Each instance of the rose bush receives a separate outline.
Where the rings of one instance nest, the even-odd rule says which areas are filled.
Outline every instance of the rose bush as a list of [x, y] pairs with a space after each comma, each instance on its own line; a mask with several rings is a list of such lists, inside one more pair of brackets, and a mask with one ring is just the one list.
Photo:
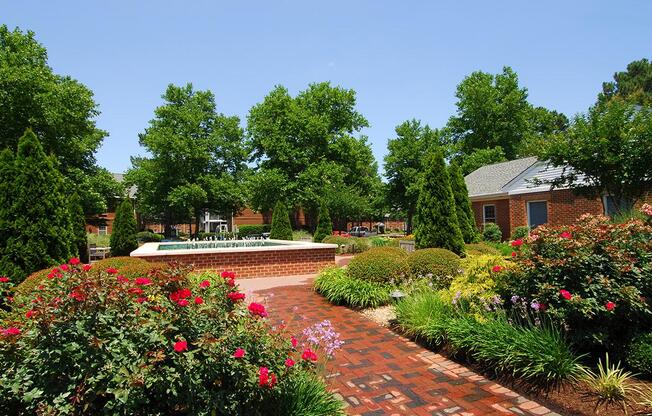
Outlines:
[[[250, 302], [235, 283], [233, 274], [192, 274], [185, 266], [173, 265], [136, 278], [125, 277], [118, 268], [98, 268], [73, 262], [53, 269], [42, 283], [29, 293], [20, 293], [8, 302], [9, 282], [0, 282], [4, 308], [0, 314], [0, 414], [195, 414], [199, 415], [318, 414], [341, 414], [340, 405], [326, 390], [323, 381], [317, 377], [316, 358], [312, 355], [304, 359], [305, 351], [291, 334], [268, 325], [266, 306]], [[311, 391], [310, 401], [296, 395]], [[312, 354], [320, 354], [318, 347], [312, 347]]]
[[617, 352], [632, 336], [651, 325], [652, 311], [650, 304], [652, 287], [652, 227], [643, 221], [634, 219], [620, 224], [614, 224], [605, 217], [585, 215], [575, 225], [560, 227], [539, 226], [520, 244], [513, 241], [515, 267], [500, 274], [499, 289], [505, 299], [516, 297], [521, 302], [531, 303], [567, 328], [571, 340], [580, 348], [586, 350], [608, 349]]

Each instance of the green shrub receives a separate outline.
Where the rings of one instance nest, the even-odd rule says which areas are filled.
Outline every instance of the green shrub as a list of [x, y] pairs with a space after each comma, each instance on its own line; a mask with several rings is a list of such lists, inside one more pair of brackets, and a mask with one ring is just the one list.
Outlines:
[[323, 270], [315, 280], [314, 284], [315, 290], [321, 294], [333, 304], [341, 305], [345, 305], [356, 308], [375, 308], [389, 303], [392, 286], [387, 284], [360, 280], [350, 277], [345, 269], [335, 267]]
[[528, 237], [529, 236], [530, 228], [527, 226], [518, 226], [512, 231], [511, 238], [513, 240], [524, 239]]
[[163, 241], [164, 237], [162, 234], [158, 234], [151, 232], [147, 231], [137, 232], [136, 237], [138, 241], [143, 243], [148, 242], [158, 242]]
[[318, 215], [317, 222], [317, 226], [314, 234], [313, 241], [316, 242], [320, 242], [326, 237], [332, 235], [332, 223], [328, 209], [326, 205], [322, 203]]
[[435, 289], [441, 289], [448, 288], [453, 278], [460, 273], [460, 258], [454, 253], [445, 249], [436, 248], [416, 250], [408, 256], [408, 263], [413, 278], [428, 278], [433, 284]]
[[114, 256], [124, 256], [128, 255], [133, 251], [138, 248], [138, 242], [136, 237], [137, 231], [137, 226], [132, 202], [128, 199], [124, 199], [119, 205], [116, 211], [115, 218], [113, 224], [113, 228], [110, 240], [111, 254]]
[[[34, 302], [16, 302], [12, 311], [0, 311], [0, 328], [13, 328], [19, 334], [0, 336], [0, 414], [24, 415], [39, 414], [218, 414], [222, 415], [265, 414], [341, 414], [333, 398], [329, 398], [324, 384], [316, 376], [318, 369], [325, 367], [327, 357], [304, 337], [298, 341], [319, 352], [318, 364], [301, 359], [301, 349], [295, 350], [289, 341], [291, 334], [284, 330], [272, 329], [263, 306], [236, 300], [239, 288], [230, 286], [228, 279], [212, 273], [190, 274], [182, 267], [165, 269], [138, 281], [118, 279], [120, 272], [106, 271], [94, 265], [90, 272], [71, 264], [71, 272], [63, 271], [60, 278], [47, 279]], [[238, 348], [245, 350], [242, 358], [233, 357]], [[295, 366], [286, 367], [286, 358], [293, 358]]]
[[636, 336], [630, 344], [626, 356], [626, 362], [630, 368], [636, 371], [636, 372], [647, 376], [652, 375], [652, 333], [647, 333]]
[[323, 243], [336, 244], [338, 245], [338, 254], [352, 254], [364, 252], [370, 248], [369, 242], [369, 238], [355, 237], [331, 236], [326, 236], [322, 241]]
[[502, 241], [502, 233], [498, 224], [494, 223], [487, 223], [484, 224], [482, 236], [485, 241], [494, 242], [498, 242]]
[[88, 245], [93, 244], [97, 247], [109, 247], [110, 245], [110, 234], [98, 235], [100, 234], [92, 233], [88, 233], [87, 235]]
[[501, 251], [488, 244], [484, 243], [473, 243], [471, 244], [465, 244], [465, 250], [466, 254], [470, 256], [485, 255], [497, 255], [501, 254]]
[[378, 237], [371, 237], [367, 240], [370, 242], [371, 247], [398, 247], [399, 245], [399, 240], [394, 238]]
[[472, 208], [467, 187], [458, 164], [454, 162], [448, 167], [451, 185], [451, 189], [453, 193], [455, 204], [458, 223], [465, 243], [472, 243], [477, 241], [477, 231], [474, 214]]
[[454, 316], [451, 302], [445, 299], [436, 292], [427, 290], [412, 294], [398, 302], [395, 309], [399, 326], [406, 334], [417, 339], [422, 339], [429, 343], [438, 346], [445, 344], [448, 322]]
[[483, 314], [488, 305], [495, 303], [497, 295], [496, 280], [503, 272], [494, 271], [494, 267], [498, 266], [505, 269], [511, 264], [501, 256], [489, 255], [482, 255], [463, 259], [461, 263], [462, 273], [457, 275], [450, 284], [448, 294], [462, 304], [471, 312], [477, 315]]
[[619, 404], [627, 415], [626, 405], [633, 393], [640, 393], [638, 387], [634, 385], [633, 380], [634, 375], [621, 367], [619, 362], [614, 365], [610, 365], [608, 354], [606, 354], [604, 364], [600, 358], [597, 373], [585, 368], [580, 378], [588, 388], [589, 392], [597, 398], [596, 409], [597, 414], [597, 408], [602, 405], [606, 407]]
[[409, 277], [410, 268], [407, 259], [408, 255], [405, 251], [399, 248], [389, 247], [381, 247], [371, 249], [354, 257], [348, 265], [348, 272], [351, 277], [359, 280], [372, 282], [397, 284]]
[[275, 206], [273, 211], [270, 235], [270, 239], [285, 240], [293, 240], [292, 229], [288, 210], [286, 206], [283, 202], [279, 201]]
[[238, 226], [238, 230], [237, 234], [239, 238], [243, 239], [252, 235], [256, 235], [260, 236], [264, 233], [267, 233], [271, 231], [271, 224], [257, 224], [255, 225], [242, 225]]
[[314, 240], [312, 235], [308, 231], [304, 230], [296, 230], [294, 231], [293, 232], [293, 240], [297, 241], [304, 240]]
[[514, 242], [518, 267], [504, 274], [499, 289], [506, 298], [515, 295], [528, 301], [535, 301], [545, 305], [545, 313], [559, 324], [568, 328], [570, 339], [580, 348], [586, 351], [604, 349], [622, 354], [625, 341], [642, 332], [650, 332], [652, 309], [646, 300], [652, 297], [652, 227], [636, 220], [621, 224], [612, 224], [607, 217], [585, 215], [575, 225], [560, 227], [538, 226], [520, 247], [520, 241]]
[[499, 251], [500, 254], [507, 257], [511, 257], [514, 252], [514, 248], [507, 242], [490, 242], [488, 241], [484, 243], [490, 246]]

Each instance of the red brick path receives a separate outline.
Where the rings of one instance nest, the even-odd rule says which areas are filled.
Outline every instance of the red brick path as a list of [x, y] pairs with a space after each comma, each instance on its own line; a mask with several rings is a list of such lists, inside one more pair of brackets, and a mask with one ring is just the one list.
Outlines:
[[347, 404], [347, 412], [352, 415], [372, 416], [377, 415], [435, 415], [440, 416], [463, 415], [534, 415], [559, 416], [548, 409], [453, 362], [440, 355], [426, 350], [367, 319], [358, 313], [347, 308], [330, 305], [308, 285], [279, 287], [257, 292], [257, 296], [263, 296], [272, 316], [290, 321], [290, 325], [298, 330], [328, 318], [345, 343], [329, 366], [329, 386]]

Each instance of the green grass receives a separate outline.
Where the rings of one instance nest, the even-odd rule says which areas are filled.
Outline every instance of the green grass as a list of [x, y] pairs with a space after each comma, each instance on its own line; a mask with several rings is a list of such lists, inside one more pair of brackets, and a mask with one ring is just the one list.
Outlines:
[[343, 403], [337, 400], [332, 394], [328, 392], [323, 382], [314, 376], [303, 372], [291, 380], [291, 387], [285, 391], [280, 401], [280, 406], [277, 410], [277, 414], [292, 416], [344, 416]]
[[103, 235], [99, 235], [94, 233], [88, 233], [87, 236], [88, 244], [94, 244], [98, 247], [109, 247], [110, 245], [110, 234]]
[[452, 317], [452, 305], [448, 302], [444, 300], [434, 292], [425, 290], [415, 293], [398, 303], [395, 309], [400, 328], [408, 335], [435, 345], [440, 346], [445, 342], [448, 322]]
[[356, 308], [375, 308], [386, 304], [390, 302], [390, 293], [394, 287], [390, 285], [359, 280], [349, 277], [346, 270], [341, 268], [334, 267], [323, 270], [315, 280], [314, 285], [316, 291], [321, 294], [333, 304], [350, 306]]

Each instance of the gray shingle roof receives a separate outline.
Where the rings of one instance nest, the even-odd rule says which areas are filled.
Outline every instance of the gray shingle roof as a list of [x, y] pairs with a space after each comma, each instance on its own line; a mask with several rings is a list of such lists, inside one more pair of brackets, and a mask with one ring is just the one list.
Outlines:
[[464, 178], [469, 192], [470, 197], [504, 193], [503, 187], [513, 180], [520, 174], [537, 162], [537, 157], [529, 157], [520, 159], [498, 163], [481, 167], [471, 173]]

